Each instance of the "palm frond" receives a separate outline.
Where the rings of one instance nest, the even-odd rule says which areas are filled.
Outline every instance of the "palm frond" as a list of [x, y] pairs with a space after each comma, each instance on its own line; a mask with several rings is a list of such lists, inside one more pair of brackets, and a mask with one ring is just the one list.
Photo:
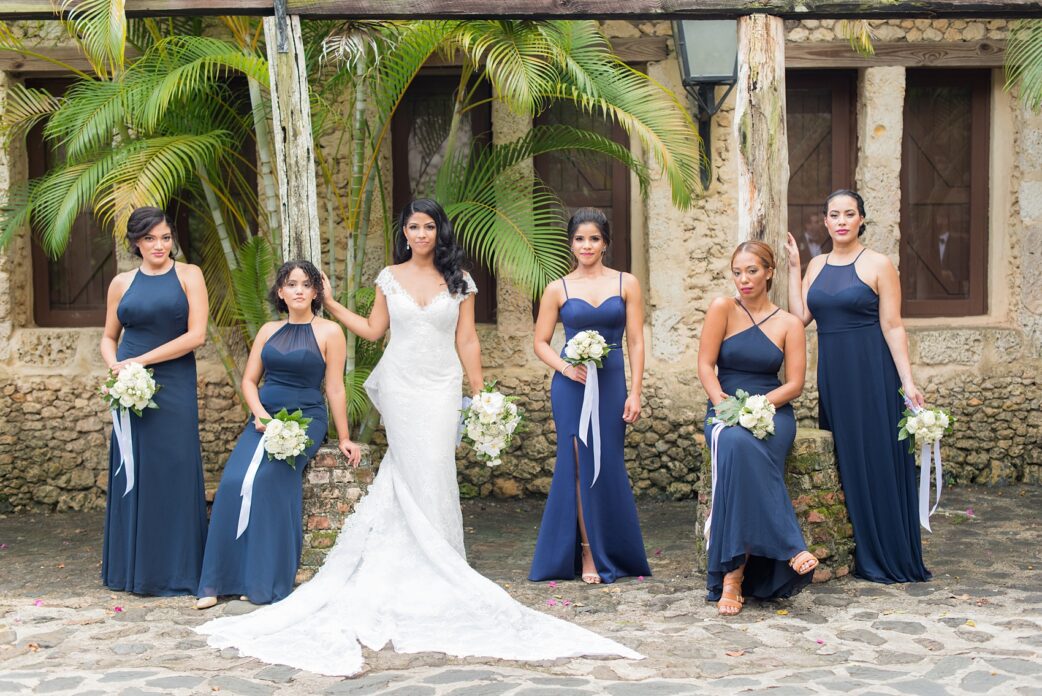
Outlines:
[[29, 88], [20, 83], [14, 83], [7, 90], [6, 99], [0, 112], [0, 144], [5, 145], [14, 139], [24, 137], [32, 127], [55, 112], [60, 107], [62, 100], [43, 89]]
[[364, 388], [364, 383], [374, 369], [370, 366], [365, 367], [357, 367], [345, 373], [344, 380], [349, 420], [351, 424], [356, 424], [366, 417], [372, 405]]
[[227, 143], [227, 132], [217, 131], [208, 134], [168, 136], [139, 140], [127, 147], [127, 155], [119, 167], [108, 171], [99, 185], [99, 195], [95, 205], [95, 214], [103, 224], [112, 224], [115, 234], [121, 238], [125, 233], [127, 219], [135, 208], [147, 205], [164, 207], [188, 181], [194, 178], [198, 167], [214, 160]]
[[114, 136], [125, 124], [126, 108], [123, 89], [119, 82], [100, 80], [80, 80], [67, 91], [60, 108], [56, 110], [48, 121], [44, 132], [46, 137], [56, 139], [65, 146], [67, 159], [73, 163], [90, 157], [96, 149], [110, 146]]
[[0, 207], [0, 251], [5, 250], [10, 243], [19, 233], [28, 228], [33, 211], [32, 202], [32, 190], [36, 184], [35, 180], [14, 186], [8, 191], [6, 200]]
[[559, 76], [557, 69], [547, 58], [553, 52], [546, 35], [540, 28], [541, 23], [524, 20], [473, 20], [459, 23], [451, 38], [469, 58], [473, 65], [482, 67], [485, 76], [492, 84], [498, 96], [518, 114], [535, 114], [542, 110], [548, 92]]
[[876, 54], [872, 41], [873, 37], [869, 20], [859, 19], [842, 19], [837, 21], [835, 28], [837, 35], [848, 39], [851, 49], [859, 55], [868, 57]]
[[1006, 47], [1005, 69], [1007, 78], [1005, 89], [1010, 90], [1016, 85], [1019, 89], [1019, 99], [1030, 109], [1037, 112], [1042, 106], [1042, 19], [1019, 20], [1012, 24]]
[[127, 20], [125, 12], [125, 0], [52, 0], [57, 12], [63, 16], [65, 23], [79, 42], [89, 63], [99, 76], [106, 77], [122, 73], [125, 65], [125, 52], [127, 29]]
[[252, 237], [239, 247], [239, 267], [231, 271], [233, 288], [240, 317], [245, 323], [251, 343], [261, 326], [274, 318], [267, 301], [267, 294], [276, 270], [276, 255], [269, 243], [263, 237]]

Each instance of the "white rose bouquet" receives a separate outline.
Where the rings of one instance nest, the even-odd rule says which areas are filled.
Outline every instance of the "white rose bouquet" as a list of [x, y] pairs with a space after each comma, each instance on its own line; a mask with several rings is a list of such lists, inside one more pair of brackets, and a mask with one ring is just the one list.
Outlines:
[[773, 404], [763, 395], [750, 395], [745, 390], [737, 389], [735, 395], [728, 397], [715, 407], [715, 421], [728, 426], [739, 425], [751, 431], [756, 438], [763, 439], [775, 433], [774, 418], [776, 410]]
[[463, 440], [471, 444], [479, 459], [491, 467], [501, 465], [501, 454], [509, 446], [523, 419], [523, 412], [516, 404], [517, 397], [504, 395], [495, 389], [495, 381], [486, 384], [483, 390], [462, 411]]
[[291, 414], [284, 407], [272, 419], [261, 419], [262, 423], [266, 425], [263, 438], [264, 448], [267, 453], [269, 460], [276, 459], [284, 460], [291, 468], [296, 469], [295, 458], [303, 453], [314, 442], [308, 437], [307, 428], [312, 419], [303, 415], [302, 411], [298, 409]]
[[155, 409], [159, 406], [154, 402], [153, 397], [160, 387], [153, 378], [153, 371], [136, 362], [129, 362], [116, 374], [110, 370], [109, 376], [100, 389], [101, 396], [108, 404], [111, 410], [129, 410], [140, 417], [144, 409], [149, 408]]
[[602, 361], [614, 347], [608, 344], [602, 335], [594, 330], [586, 330], [577, 333], [566, 343], [564, 360], [573, 365], [579, 365], [592, 361], [598, 367], [602, 367]]
[[[909, 440], [909, 452], [915, 452], [915, 446], [931, 445], [953, 431], [956, 420], [947, 410], [938, 408], [922, 408], [914, 407], [906, 400], [907, 406], [898, 424], [899, 430], [898, 441]], [[900, 390], [903, 397], [904, 392]]]

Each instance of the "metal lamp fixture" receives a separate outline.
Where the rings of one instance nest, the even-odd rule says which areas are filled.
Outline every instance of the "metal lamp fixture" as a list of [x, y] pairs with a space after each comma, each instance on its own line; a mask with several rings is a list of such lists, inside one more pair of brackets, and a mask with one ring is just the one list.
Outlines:
[[[729, 95], [737, 81], [737, 20], [682, 20], [673, 22], [673, 32], [681, 70], [682, 84], [696, 105], [695, 115], [699, 122], [699, 135], [705, 145], [707, 165], [702, 172], [702, 184], [708, 186], [711, 173], [710, 148], [711, 119]], [[727, 89], [719, 99], [715, 99], [716, 87], [726, 85]]]

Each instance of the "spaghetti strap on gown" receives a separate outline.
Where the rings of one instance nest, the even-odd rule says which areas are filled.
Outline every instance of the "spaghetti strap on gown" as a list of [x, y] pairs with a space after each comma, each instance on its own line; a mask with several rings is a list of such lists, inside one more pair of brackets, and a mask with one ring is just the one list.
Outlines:
[[529, 576], [529, 580], [574, 579], [581, 574], [582, 564], [576, 493], [576, 467], [587, 535], [596, 568], [603, 582], [610, 584], [621, 577], [651, 576], [632, 491], [624, 459], [625, 423], [622, 418], [627, 394], [625, 367], [621, 346], [626, 324], [626, 305], [621, 293], [621, 273], [620, 292], [595, 307], [581, 298], [567, 298], [559, 311], [568, 341], [579, 331], [596, 330], [615, 348], [607, 355], [598, 371], [601, 450], [601, 466], [598, 478], [593, 485], [593, 451], [579, 440], [579, 425], [585, 386], [558, 373], [553, 376], [551, 386], [551, 405], [557, 433], [557, 459]]
[[[385, 421], [388, 448], [369, 491], [346, 521], [337, 541], [319, 572], [284, 600], [242, 616], [219, 618], [198, 628], [216, 648], [235, 646], [241, 654], [322, 674], [351, 675], [363, 670], [362, 645], [377, 651], [389, 643], [398, 653], [439, 652], [455, 656], [477, 656], [515, 660], [541, 660], [583, 655], [612, 655], [639, 659], [637, 652], [575, 625], [520, 605], [495, 583], [474, 571], [466, 562], [455, 460], [456, 437], [461, 401], [462, 369], [454, 347], [459, 305], [465, 296], [443, 292], [421, 307], [399, 284], [390, 269], [384, 268], [376, 282], [387, 298], [391, 337], [384, 354], [364, 386]], [[468, 293], [477, 291], [468, 275]]]
[[[775, 433], [761, 440], [742, 426], [723, 427], [717, 443], [718, 478], [712, 502], [710, 536], [707, 557], [707, 600], [715, 601], [720, 599], [725, 574], [734, 570], [747, 560], [741, 594], [760, 599], [786, 598], [796, 594], [812, 581], [812, 574], [798, 575], [788, 564], [789, 560], [807, 548], [797, 521], [785, 480], [785, 461], [795, 439], [796, 423], [792, 406], [788, 404], [776, 409], [774, 420]], [[783, 363], [784, 353], [759, 327], [773, 315], [725, 339], [721, 345], [717, 361], [718, 378], [724, 392], [733, 395], [739, 388], [751, 394], [766, 394], [780, 386], [778, 372]], [[715, 408], [709, 402], [705, 424], [707, 439], [714, 426]]]
[[833, 432], [842, 486], [855, 538], [855, 576], [880, 583], [928, 581], [931, 576], [923, 563], [914, 460], [905, 443], [897, 441], [898, 423], [905, 405], [899, 392], [901, 381], [879, 323], [879, 297], [856, 273], [856, 261], [842, 266], [830, 265], [827, 260], [808, 291], [807, 302], [818, 326], [818, 365], [819, 419], [821, 428]]

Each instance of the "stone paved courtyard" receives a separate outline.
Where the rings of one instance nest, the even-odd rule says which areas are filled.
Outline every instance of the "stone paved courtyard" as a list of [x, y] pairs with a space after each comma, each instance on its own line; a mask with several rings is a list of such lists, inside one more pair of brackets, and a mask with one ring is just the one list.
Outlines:
[[398, 655], [387, 649], [368, 655], [369, 671], [353, 679], [323, 677], [210, 649], [191, 628], [216, 615], [251, 611], [249, 604], [233, 600], [205, 613], [193, 610], [191, 598], [157, 599], [110, 593], [98, 583], [102, 515], [95, 513], [0, 516], [0, 693], [105, 694], [368, 694], [481, 696], [575, 693], [634, 695], [765, 693], [775, 696], [814, 693], [888, 694], [947, 694], [978, 693], [1042, 695], [1042, 488], [1017, 487], [1000, 489], [962, 488], [945, 491], [944, 509], [934, 517], [934, 533], [925, 540], [927, 563], [936, 576], [927, 584], [882, 586], [847, 578], [813, 586], [792, 601], [749, 605], [739, 617], [723, 621], [703, 599], [703, 577], [693, 571], [693, 503], [641, 502], [640, 512], [654, 577], [594, 588], [570, 581], [554, 587], [525, 581], [541, 510], [541, 501], [466, 501], [464, 508], [470, 563], [528, 605], [567, 618], [640, 651], [647, 659], [569, 659], [535, 664], [449, 658], [438, 654]]

